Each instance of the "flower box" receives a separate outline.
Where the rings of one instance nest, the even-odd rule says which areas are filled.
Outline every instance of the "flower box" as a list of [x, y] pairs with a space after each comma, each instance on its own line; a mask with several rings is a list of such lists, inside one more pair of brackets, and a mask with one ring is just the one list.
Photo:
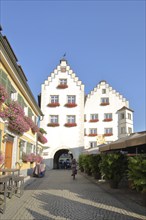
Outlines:
[[47, 126], [50, 127], [55, 127], [59, 126], [59, 123], [48, 123]]
[[56, 87], [59, 89], [63, 89], [68, 88], [68, 85], [66, 84], [60, 84]]
[[88, 122], [98, 122], [100, 120], [96, 119], [92, 119]]
[[108, 122], [112, 121], [112, 118], [108, 118], [103, 120], [104, 122]]
[[97, 134], [88, 134], [88, 136], [92, 137], [97, 136]]
[[78, 105], [75, 103], [66, 103], [64, 106], [69, 108], [76, 107]]
[[105, 106], [110, 104], [108, 102], [106, 103], [100, 103], [101, 106]]
[[104, 136], [112, 136], [114, 134], [112, 133], [108, 133], [104, 134]]
[[78, 125], [75, 123], [65, 123], [64, 126], [67, 127], [74, 127]]
[[51, 107], [56, 107], [60, 106], [60, 104], [56, 102], [57, 103], [50, 103], [46, 106]]

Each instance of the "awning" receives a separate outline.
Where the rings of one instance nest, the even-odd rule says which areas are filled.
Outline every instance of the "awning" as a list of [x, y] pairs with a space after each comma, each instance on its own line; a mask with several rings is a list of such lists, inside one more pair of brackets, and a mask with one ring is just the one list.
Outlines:
[[100, 146], [99, 149], [100, 152], [111, 150], [117, 149], [121, 149], [129, 147], [133, 147], [141, 145], [146, 145], [146, 133], [145, 131], [143, 132], [133, 133], [130, 135], [123, 138], [119, 139], [118, 140], [104, 146]]

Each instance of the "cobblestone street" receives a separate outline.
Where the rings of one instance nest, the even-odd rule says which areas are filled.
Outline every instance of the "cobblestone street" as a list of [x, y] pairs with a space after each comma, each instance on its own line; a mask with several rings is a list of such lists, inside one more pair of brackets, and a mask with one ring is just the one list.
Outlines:
[[23, 220], [27, 219], [36, 220], [98, 220], [146, 220], [146, 209], [138, 204], [133, 202], [128, 207], [127, 203], [122, 200], [117, 199], [114, 195], [109, 194], [97, 185], [93, 183], [82, 175], [78, 174], [75, 180], [72, 179], [70, 170], [51, 170], [46, 172], [45, 178], [32, 178], [30, 182], [29, 181], [25, 188], [24, 194], [20, 199], [15, 196], [11, 199], [7, 199], [7, 206], [5, 214], [0, 214], [0, 220], [7, 220], [11, 219], [16, 220]]

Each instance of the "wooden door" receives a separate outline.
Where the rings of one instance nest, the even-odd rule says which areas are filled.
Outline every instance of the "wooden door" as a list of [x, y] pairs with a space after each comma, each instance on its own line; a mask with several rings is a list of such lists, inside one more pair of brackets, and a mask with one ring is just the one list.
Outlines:
[[12, 154], [13, 146], [13, 142], [9, 141], [6, 142], [5, 155], [5, 167], [7, 168], [11, 168], [12, 164]]

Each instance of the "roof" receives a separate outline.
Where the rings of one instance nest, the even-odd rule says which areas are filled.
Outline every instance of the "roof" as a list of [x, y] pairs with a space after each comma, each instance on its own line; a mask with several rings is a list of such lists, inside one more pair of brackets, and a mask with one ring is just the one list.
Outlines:
[[125, 106], [122, 107], [122, 108], [117, 111], [128, 110], [134, 112], [132, 109], [128, 108]]

